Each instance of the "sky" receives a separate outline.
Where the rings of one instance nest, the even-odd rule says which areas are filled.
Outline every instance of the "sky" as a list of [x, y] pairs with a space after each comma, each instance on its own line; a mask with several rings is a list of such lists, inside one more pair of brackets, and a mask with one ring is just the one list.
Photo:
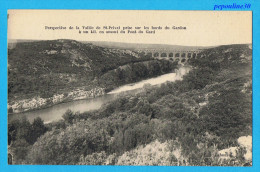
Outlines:
[[[162, 10], [158, 11], [146, 10], [8, 10], [8, 39], [42, 40], [65, 39], [70, 39], [82, 41], [102, 41], [151, 44], [166, 44], [192, 46], [209, 46], [233, 44], [239, 44], [252, 43], [252, 11], [170, 11]], [[101, 29], [98, 32], [105, 26], [120, 26], [120, 30], [124, 27], [141, 27], [144, 32], [147, 30], [142, 27], [156, 27], [161, 26], [163, 29], [155, 31], [155, 34], [101, 34], [79, 33], [79, 30], [83, 31], [82, 26], [92, 26], [95, 28], [100, 25]], [[45, 29], [45, 26], [50, 27], [57, 27], [62, 26], [68, 28], [60, 30]], [[186, 29], [170, 29], [174, 26], [179, 27], [179, 26], [186, 27]], [[165, 26], [171, 27], [166, 31]], [[68, 29], [71, 25], [74, 29]], [[76, 29], [77, 25], [80, 29]]]

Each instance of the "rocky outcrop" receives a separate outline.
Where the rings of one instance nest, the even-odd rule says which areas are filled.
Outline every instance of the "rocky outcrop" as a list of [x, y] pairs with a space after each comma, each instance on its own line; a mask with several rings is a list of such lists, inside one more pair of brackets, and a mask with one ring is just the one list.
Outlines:
[[220, 157], [221, 160], [228, 160], [234, 157], [238, 156], [238, 154], [242, 152], [239, 151], [243, 150], [243, 158], [247, 161], [252, 161], [252, 136], [242, 136], [237, 139], [239, 146], [234, 147], [230, 147], [219, 151], [218, 153]]
[[54, 96], [47, 98], [42, 98], [38, 96], [30, 99], [24, 99], [16, 101], [9, 102], [8, 105], [8, 109], [9, 113], [18, 113], [33, 110], [42, 108], [54, 105], [60, 103], [68, 101], [72, 101], [75, 100], [92, 98], [100, 96], [105, 94], [105, 92], [104, 88], [94, 88], [90, 90], [85, 90], [79, 88], [67, 93], [57, 94], [54, 95]]

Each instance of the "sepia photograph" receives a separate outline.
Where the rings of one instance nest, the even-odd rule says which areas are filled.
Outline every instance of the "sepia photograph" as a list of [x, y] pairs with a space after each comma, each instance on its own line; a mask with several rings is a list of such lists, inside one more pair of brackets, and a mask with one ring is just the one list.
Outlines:
[[127, 166], [252, 166], [252, 11], [197, 11], [151, 10], [8, 10], [8, 153], [8, 165], [104, 165]]

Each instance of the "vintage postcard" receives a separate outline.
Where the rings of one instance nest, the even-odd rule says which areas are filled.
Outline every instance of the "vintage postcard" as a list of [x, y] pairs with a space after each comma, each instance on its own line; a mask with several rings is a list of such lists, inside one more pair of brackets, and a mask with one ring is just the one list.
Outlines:
[[111, 10], [8, 10], [8, 164], [75, 165], [116, 165], [139, 166], [252, 166], [252, 11], [199, 11]]

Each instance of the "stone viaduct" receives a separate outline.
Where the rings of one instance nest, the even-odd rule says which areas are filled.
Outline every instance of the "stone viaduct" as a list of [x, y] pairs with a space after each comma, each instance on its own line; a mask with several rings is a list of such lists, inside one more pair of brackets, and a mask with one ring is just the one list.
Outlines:
[[183, 60], [183, 59], [187, 60], [191, 58], [196, 58], [198, 53], [199, 53], [203, 50], [198, 49], [196, 50], [185, 50], [167, 49], [141, 49], [137, 52], [147, 55], [150, 55], [151, 57], [160, 59], [177, 60]]

